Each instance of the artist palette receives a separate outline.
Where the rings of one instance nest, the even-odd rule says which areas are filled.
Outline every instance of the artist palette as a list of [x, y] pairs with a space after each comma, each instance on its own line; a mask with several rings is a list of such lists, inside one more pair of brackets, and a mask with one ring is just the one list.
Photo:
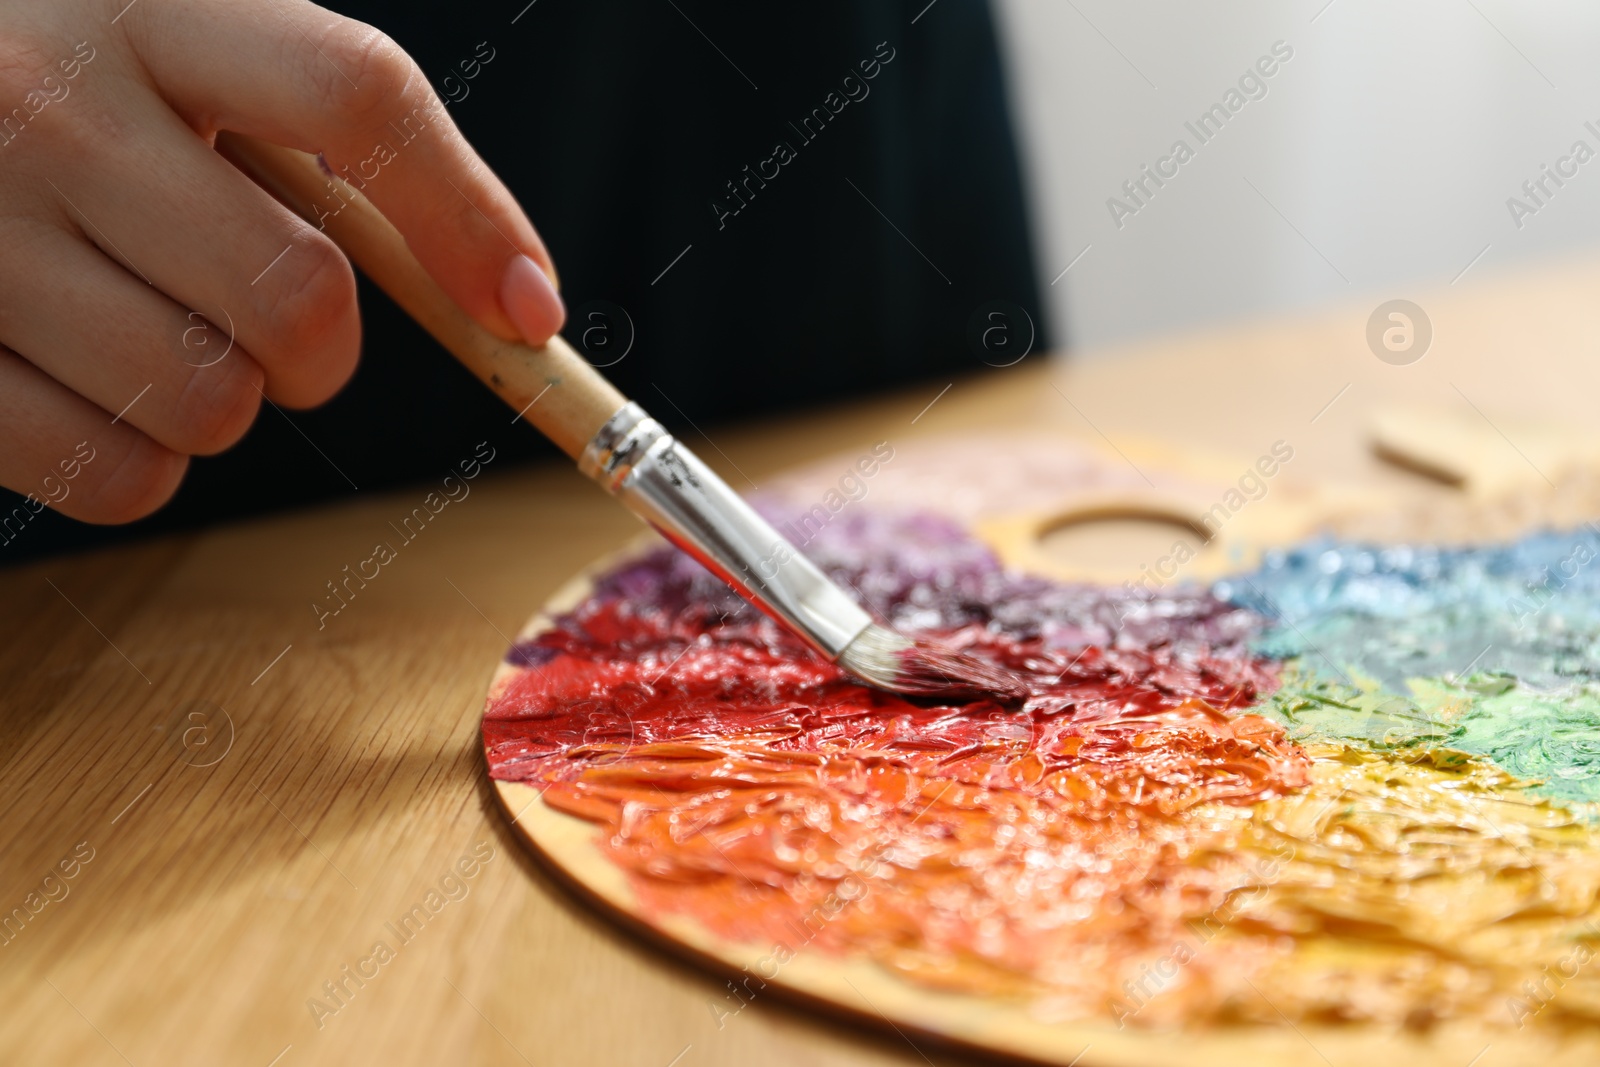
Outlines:
[[[1024, 676], [1033, 696], [1020, 714], [981, 700], [957, 707], [910, 703], [861, 688], [815, 659], [682, 556], [651, 540], [574, 577], [525, 628], [491, 685], [483, 729], [488, 767], [505, 810], [536, 852], [606, 910], [729, 977], [726, 1012], [773, 992], [955, 1043], [1057, 1064], [1479, 1064], [1600, 1063], [1600, 830], [1600, 533], [1577, 520], [1600, 509], [1582, 461], [1559, 467], [1557, 494], [1502, 470], [1407, 524], [1407, 501], [1294, 483], [1292, 454], [1207, 462], [1145, 450], [1135, 479], [1126, 460], [1064, 441], [985, 438], [908, 445], [803, 548], [894, 625], [937, 633]], [[1051, 551], [1050, 538], [1070, 527], [1133, 517], [1165, 523], [1143, 564]], [[775, 519], [808, 512], [844, 461], [796, 473], [764, 506]], [[1436, 468], [1451, 458], [1411, 455], [1402, 420], [1376, 432], [1384, 448]], [[1445, 544], [1437, 530], [1485, 530], [1486, 544]]]

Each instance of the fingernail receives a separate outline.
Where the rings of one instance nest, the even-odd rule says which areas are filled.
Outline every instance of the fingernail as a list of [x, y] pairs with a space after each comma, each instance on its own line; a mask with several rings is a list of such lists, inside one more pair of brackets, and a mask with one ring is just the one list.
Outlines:
[[544, 345], [564, 324], [565, 308], [556, 290], [546, 275], [532, 259], [520, 254], [507, 264], [500, 286], [500, 299], [504, 310], [528, 344], [537, 347]]

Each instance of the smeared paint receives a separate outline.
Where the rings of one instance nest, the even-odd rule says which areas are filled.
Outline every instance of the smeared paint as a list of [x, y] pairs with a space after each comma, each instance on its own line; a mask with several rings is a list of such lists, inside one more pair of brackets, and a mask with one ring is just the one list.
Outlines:
[[1572, 533], [1535, 535], [1511, 545], [1448, 550], [1321, 543], [1270, 555], [1260, 572], [1218, 585], [1217, 592], [1273, 616], [1274, 624], [1257, 640], [1257, 651], [1300, 664], [1272, 705], [1297, 738], [1335, 739], [1387, 747], [1431, 744], [1483, 755], [1522, 778], [1539, 779], [1538, 793], [1573, 801], [1600, 803], [1600, 567], [1592, 566], [1600, 544], [1592, 527]]
[[1452, 749], [1489, 758], [1530, 785], [1537, 794], [1585, 804], [1600, 804], [1600, 688], [1585, 683], [1547, 692], [1524, 686], [1511, 676], [1478, 672], [1458, 682], [1439, 679], [1411, 679], [1407, 697], [1369, 686], [1360, 688], [1296, 667], [1285, 671], [1284, 684], [1260, 710], [1285, 724], [1294, 740], [1344, 743], [1405, 758], [1411, 750], [1433, 748]]
[[1538, 534], [1509, 545], [1455, 549], [1403, 546], [1342, 545], [1324, 541], [1291, 550], [1269, 552], [1259, 572], [1217, 584], [1216, 593], [1271, 617], [1278, 623], [1257, 648], [1275, 659], [1303, 657], [1320, 673], [1337, 674], [1355, 669], [1400, 693], [1410, 678], [1459, 676], [1474, 671], [1504, 671], [1529, 686], [1546, 687], [1600, 680], [1600, 565], [1600, 533], [1586, 526], [1577, 532]]
[[[1023, 678], [1030, 694], [1020, 714], [990, 703], [915, 703], [860, 687], [806, 650], [681, 554], [662, 551], [600, 578], [592, 598], [509, 658], [524, 669], [493, 694], [482, 728], [492, 775], [546, 786], [546, 803], [603, 827], [600, 842], [651, 914], [688, 914], [721, 936], [760, 944], [779, 963], [801, 949], [865, 954], [908, 979], [935, 987], [1030, 999], [1041, 1016], [1111, 1019], [1123, 1025], [1198, 1020], [1360, 1019], [1415, 1026], [1464, 1015], [1513, 1026], [1530, 1017], [1600, 1019], [1600, 980], [1582, 972], [1564, 979], [1561, 998], [1527, 1009], [1523, 985], [1600, 938], [1600, 843], [1587, 809], [1557, 802], [1596, 799], [1597, 661], [1583, 635], [1600, 633], [1600, 580], [1581, 568], [1517, 626], [1500, 595], [1527, 583], [1572, 536], [1455, 553], [1321, 545], [1271, 558], [1261, 572], [1216, 587], [1151, 594], [1068, 585], [1003, 572], [983, 547], [940, 519], [857, 514], [828, 528], [807, 553], [896, 627], [934, 636]], [[1508, 642], [1501, 657], [1471, 662], [1479, 639]]]

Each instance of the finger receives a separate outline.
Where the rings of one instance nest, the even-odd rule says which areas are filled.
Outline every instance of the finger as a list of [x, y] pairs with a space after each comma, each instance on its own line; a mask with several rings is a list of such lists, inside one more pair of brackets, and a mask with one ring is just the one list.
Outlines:
[[261, 400], [263, 371], [239, 345], [229, 346], [228, 337], [119, 266], [81, 238], [43, 222], [11, 224], [6, 235], [28, 251], [25, 257], [0, 257], [0, 341], [61, 383], [166, 447], [187, 455], [219, 452], [239, 439], [253, 421]]
[[[65, 213], [102, 251], [127, 266], [135, 285], [144, 281], [179, 304], [223, 327], [266, 371], [265, 390], [274, 400], [293, 406], [309, 406], [328, 399], [353, 373], [360, 349], [360, 325], [353, 269], [335, 245], [221, 158], [152, 93], [135, 86], [122, 92], [123, 116], [142, 131], [138, 138], [106, 138], [96, 148], [103, 164], [94, 172], [59, 174], [47, 180]], [[13, 345], [31, 357], [38, 349]]]
[[146, 516], [166, 502], [181, 482], [188, 459], [160, 445], [125, 422], [112, 422], [112, 417], [15, 354], [0, 347], [0, 438], [7, 442], [0, 450], [0, 484], [29, 497], [28, 501], [0, 518], [0, 531], [6, 540], [16, 536], [36, 512], [46, 504], [69, 516], [92, 523], [122, 523]]
[[[507, 189], [466, 143], [419, 68], [394, 42], [369, 26], [341, 17], [302, 0], [273, 0], [244, 9], [233, 0], [200, 0], [183, 6], [181, 18], [134, 21], [128, 30], [162, 94], [201, 132], [227, 129], [323, 155], [332, 169], [368, 196], [401, 231], [421, 263], [459, 306], [498, 335], [541, 344], [561, 325], [560, 303], [548, 281], [554, 270], [540, 238]], [[506, 278], [512, 263], [529, 256], [540, 269]], [[326, 210], [337, 211], [338, 199], [330, 195]], [[505, 306], [514, 303], [521, 330]]]

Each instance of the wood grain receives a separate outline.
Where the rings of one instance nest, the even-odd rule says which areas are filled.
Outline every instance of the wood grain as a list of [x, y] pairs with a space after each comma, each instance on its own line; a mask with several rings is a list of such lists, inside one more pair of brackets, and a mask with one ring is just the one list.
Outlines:
[[[16, 908], [81, 841], [94, 856], [0, 951], [0, 1063], [41, 1064], [395, 1064], [843, 1065], [971, 1062], [930, 1043], [846, 1027], [761, 999], [719, 1029], [710, 1008], [721, 982], [619, 933], [547, 878], [510, 837], [483, 776], [477, 730], [484, 689], [511, 632], [570, 575], [636, 534], [636, 523], [573, 471], [555, 466], [511, 471], [491, 463], [466, 500], [449, 505], [320, 631], [311, 606], [346, 564], [355, 566], [434, 485], [0, 573], [0, 910]], [[1367, 413], [1383, 403], [1432, 404], [1511, 423], [1548, 416], [1583, 423], [1600, 393], [1596, 304], [1600, 264], [1583, 262], [1497, 280], [1486, 274], [1416, 299], [1434, 318], [1434, 350], [1412, 367], [1385, 366], [1366, 350], [1362, 329], [1376, 297], [1313, 315], [1149, 344], [1053, 366], [1037, 356], [1014, 368], [959, 381], [929, 409], [945, 383], [756, 426], [711, 428], [716, 448], [688, 440], [741, 489], [828, 454], [955, 431], [1044, 426], [1102, 446], [1136, 436], [1249, 460], [1280, 437], [1297, 449], [1285, 478], [1403, 488], [1412, 501], [1449, 501], [1454, 490], [1375, 460], [1366, 444]], [[492, 859], [319, 1028], [307, 1005], [478, 846], [493, 848]], [[195, 767], [174, 734], [193, 701], [219, 704], [234, 724], [233, 747], [212, 767]], [[1478, 1067], [1508, 1063], [1491, 1047]]]

